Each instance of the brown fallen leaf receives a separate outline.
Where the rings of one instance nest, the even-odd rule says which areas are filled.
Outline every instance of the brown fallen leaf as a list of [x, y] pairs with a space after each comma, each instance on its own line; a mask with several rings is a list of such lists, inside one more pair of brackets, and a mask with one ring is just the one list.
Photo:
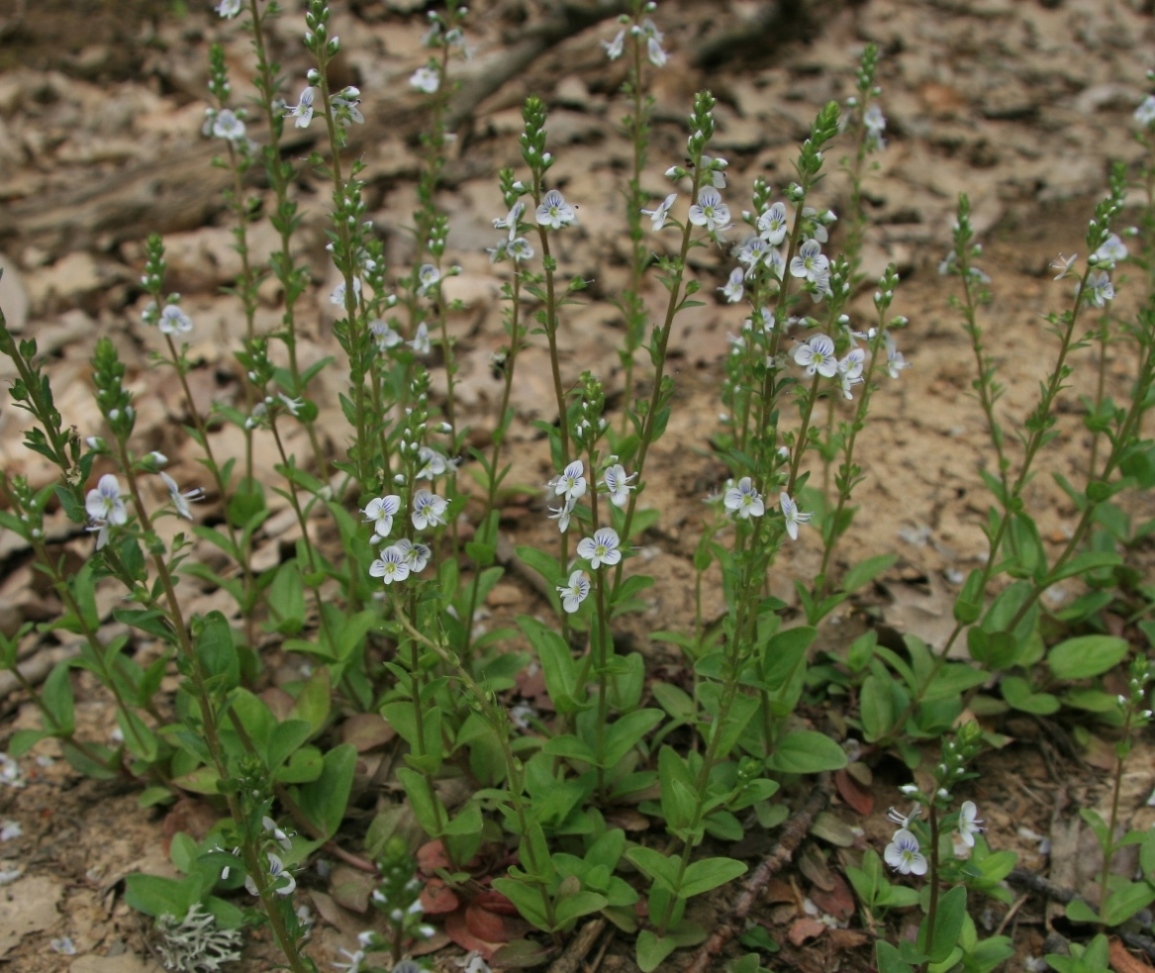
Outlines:
[[816, 888], [811, 891], [810, 898], [821, 911], [832, 916], [841, 922], [846, 922], [853, 916], [856, 910], [855, 901], [849, 887], [839, 874], [834, 872], [832, 886], [829, 890]]
[[840, 796], [848, 806], [862, 816], [868, 816], [873, 812], [874, 800], [872, 792], [852, 777], [844, 768], [835, 772], [834, 777], [834, 782]]
[[1154, 968], [1143, 959], [1130, 953], [1124, 945], [1118, 938], [1112, 937], [1109, 943], [1109, 961], [1111, 968], [1116, 973], [1151, 973]]
[[788, 933], [788, 939], [794, 946], [800, 946], [807, 941], [816, 938], [826, 932], [828, 928], [826, 924], [817, 919], [809, 917], [800, 917], [793, 922]]

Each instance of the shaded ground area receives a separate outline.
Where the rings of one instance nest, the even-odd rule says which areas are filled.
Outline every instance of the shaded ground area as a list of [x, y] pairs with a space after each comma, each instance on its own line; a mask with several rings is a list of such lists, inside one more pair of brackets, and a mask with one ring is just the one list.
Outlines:
[[[895, 550], [900, 560], [864, 601], [846, 606], [823, 634], [827, 648], [868, 623], [942, 644], [958, 582], [986, 553], [981, 527], [989, 500], [978, 475], [989, 457], [982, 414], [970, 396], [972, 355], [937, 265], [946, 252], [958, 192], [969, 193], [997, 303], [985, 315], [1010, 417], [1026, 415], [1054, 346], [1043, 315], [1068, 305], [1071, 283], [1054, 281], [1051, 260], [1077, 251], [1112, 160], [1135, 164], [1140, 150], [1129, 137], [1130, 115], [1145, 93], [1155, 26], [1140, 4], [1099, 0], [876, 0], [785, 4], [667, 0], [657, 10], [673, 62], [652, 80], [657, 103], [648, 190], [665, 194], [664, 168], [681, 161], [692, 92], [708, 86], [719, 98], [716, 152], [730, 159], [728, 199], [741, 210], [757, 174], [779, 187], [819, 106], [852, 93], [854, 65], [866, 41], [878, 42], [889, 145], [866, 189], [874, 223], [865, 250], [869, 277], [897, 262], [904, 281], [895, 308], [912, 322], [900, 342], [913, 367], [881, 391], [865, 451], [859, 521], [840, 554], [844, 563]], [[116, 337], [139, 397], [138, 444], [169, 455], [178, 482], [197, 482], [199, 466], [180, 424], [188, 418], [166, 375], [147, 365], [155, 335], [140, 324], [144, 235], [163, 231], [173, 280], [196, 323], [193, 387], [200, 409], [239, 396], [230, 360], [244, 323], [233, 299], [219, 292], [239, 273], [210, 146], [201, 140], [209, 40], [225, 42], [235, 92], [246, 92], [253, 61], [244, 35], [200, 4], [44, 2], [4, 29], [0, 58], [0, 303], [14, 332], [34, 336], [51, 363], [60, 411], [92, 435], [88, 358], [98, 335]], [[620, 392], [620, 314], [611, 303], [629, 274], [622, 197], [631, 148], [618, 129], [624, 67], [606, 62], [601, 42], [617, 30], [611, 15], [568, 18], [554, 5], [506, 0], [475, 3], [468, 37], [477, 54], [461, 70], [459, 152], [438, 201], [451, 218], [451, 255], [464, 271], [445, 286], [466, 307], [452, 322], [462, 365], [459, 393], [483, 442], [500, 392], [488, 362], [502, 342], [500, 279], [484, 252], [502, 208], [494, 173], [517, 162], [521, 101], [532, 92], [548, 101], [556, 182], [580, 208], [580, 228], [562, 239], [562, 268], [593, 282], [561, 328], [568, 382], [588, 367]], [[122, 902], [124, 874], [167, 869], [167, 838], [203, 827], [210, 809], [188, 798], [164, 814], [137, 810], [135, 793], [79, 778], [46, 742], [20, 764], [28, 786], [0, 789], [0, 817], [20, 823], [23, 835], [0, 843], [0, 871], [23, 870], [0, 894], [0, 962], [24, 973], [152, 970], [146, 925]], [[679, 398], [648, 477], [647, 503], [664, 512], [640, 551], [656, 581], [649, 612], [619, 632], [660, 667], [676, 664], [647, 633], [689, 627], [693, 619], [691, 558], [704, 517], [701, 500], [726, 474], [706, 443], [715, 429], [722, 361], [747, 312], [709, 299], [680, 318], [670, 345]], [[1105, 806], [1106, 743], [1077, 748], [1068, 727], [1021, 719], [1000, 727], [1009, 745], [985, 757], [971, 796], [983, 808], [991, 846], [1018, 850], [1021, 865], [1083, 888], [1097, 869], [1076, 809]], [[333, 27], [344, 47], [338, 82], [361, 86], [367, 125], [355, 131], [353, 151], [365, 161], [370, 212], [398, 272], [408, 268], [421, 111], [405, 80], [424, 59], [422, 6], [415, 2], [334, 3]], [[812, 836], [752, 915], [784, 946], [777, 962], [810, 971], [868, 967], [869, 937], [801, 926], [806, 897], [833, 914], [854, 909], [840, 872], [865, 845], [880, 850], [891, 834], [884, 812], [909, 774], [885, 759], [875, 769], [869, 809], [835, 798], [829, 813], [853, 829], [847, 842]], [[519, 365], [511, 480], [534, 488], [512, 498], [502, 526], [514, 542], [554, 543], [538, 486], [552, 474], [532, 419], [553, 419], [545, 347], [533, 347]], [[1094, 352], [1081, 352], [1054, 444], [1026, 499], [1046, 541], [1061, 545], [1077, 513], [1047, 473], [1077, 474], [1086, 446], [1077, 395], [1093, 391]], [[303, 304], [302, 365], [339, 353], [327, 298], [337, 279], [324, 248], [328, 189], [305, 173], [295, 185], [304, 219], [298, 246], [313, 275], [313, 297]], [[320, 916], [312, 951], [324, 969], [367, 923], [336, 877], [301, 876], [301, 896]], [[16, 538], [0, 534], [0, 624], [8, 631], [58, 611]], [[51, 470], [21, 446], [26, 419], [0, 398], [0, 465], [42, 484]], [[355, 850], [374, 814], [398, 800], [396, 790], [368, 786], [383, 755], [367, 752], [346, 839]], [[292, 96], [304, 82], [303, 14], [291, 0], [273, 39]], [[1151, 826], [1152, 752], [1141, 746], [1124, 781], [1124, 806], [1133, 828]], [[1044, 950], [1043, 903], [1032, 896], [1009, 916], [1017, 970]], [[76, 674], [80, 734], [104, 741], [116, 726], [108, 701], [85, 672]], [[513, 569], [488, 599], [493, 622], [544, 607], [527, 576]], [[772, 578], [772, 593], [792, 601], [791, 579], [816, 572], [820, 549], [805, 533]], [[294, 518], [281, 509], [258, 538], [258, 564], [268, 568], [292, 553]], [[339, 369], [324, 371], [316, 391], [334, 451], [343, 448]], [[0, 739], [38, 719], [12, 683], [0, 681]], [[493, 83], [542, 21], [562, 25], [515, 76]], [[725, 281], [731, 258], [701, 249], [692, 268], [708, 296]], [[630, 943], [614, 941], [600, 962], [605, 970], [632, 970]], [[1132, 365], [1124, 353], [1107, 362], [1112, 391], [1125, 395]], [[832, 169], [822, 203], [844, 212], [847, 180]], [[279, 324], [279, 294], [264, 288], [257, 327]], [[697, 907], [708, 925], [727, 911], [730, 890]], [[61, 548], [76, 560], [88, 556], [90, 536], [60, 536]], [[190, 594], [194, 610], [229, 609], [218, 591]], [[258, 936], [242, 969], [265, 970], [271, 955]], [[301, 661], [270, 654], [273, 679], [290, 678]], [[73, 648], [48, 638], [28, 647], [53, 661]], [[871, 287], [852, 304], [857, 325], [872, 322]], [[1081, 590], [1073, 580], [1047, 595], [1058, 606]], [[1134, 518], [1155, 516], [1155, 497], [1135, 499]], [[254, 247], [263, 256], [275, 246], [271, 231], [257, 230]], [[256, 459], [270, 482], [277, 458], [270, 448]], [[724, 610], [717, 591], [703, 605], [707, 619]], [[236, 435], [221, 430], [219, 452], [235, 453]], [[67, 957], [50, 944], [67, 935], [78, 952]], [[773, 833], [747, 850], [755, 857], [773, 848]], [[302, 160], [313, 145], [305, 134], [291, 150]], [[656, 312], [665, 294], [656, 283], [647, 298]], [[992, 930], [1007, 918], [1000, 907], [989, 915]]]

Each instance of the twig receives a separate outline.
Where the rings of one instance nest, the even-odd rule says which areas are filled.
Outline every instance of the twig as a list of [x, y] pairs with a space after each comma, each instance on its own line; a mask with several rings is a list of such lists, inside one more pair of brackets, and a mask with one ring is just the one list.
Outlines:
[[[1006, 877], [1009, 882], [1023, 887], [1042, 895], [1050, 901], [1066, 904], [1081, 896], [1076, 891], [1062, 887], [1042, 876], [1023, 868], [1016, 868]], [[1155, 938], [1148, 936], [1119, 929], [1112, 930], [1129, 948], [1143, 951], [1149, 957], [1155, 960]]]
[[704, 973], [711, 968], [711, 963], [734, 935], [773, 876], [788, 864], [801, 842], [809, 832], [815, 818], [827, 805], [830, 795], [831, 780], [828, 774], [822, 774], [802, 809], [787, 821], [775, 849], [762, 862], [746, 882], [730, 911], [729, 917], [723, 921], [700, 950], [684, 973]]
[[576, 973], [585, 957], [593, 947], [607, 925], [607, 920], [599, 917], [586, 924], [570, 942], [564, 951], [551, 965], [546, 973]]

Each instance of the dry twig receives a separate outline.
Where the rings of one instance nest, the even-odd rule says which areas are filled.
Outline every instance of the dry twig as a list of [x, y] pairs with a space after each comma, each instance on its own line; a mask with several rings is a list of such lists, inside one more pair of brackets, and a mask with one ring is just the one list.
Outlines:
[[782, 831], [777, 845], [746, 881], [728, 916], [719, 926], [699, 951], [684, 973], [704, 973], [711, 968], [712, 962], [735, 934], [772, 877], [790, 862], [794, 853], [809, 831], [817, 815], [826, 807], [830, 796], [831, 780], [828, 774], [823, 774], [801, 810], [788, 820]]

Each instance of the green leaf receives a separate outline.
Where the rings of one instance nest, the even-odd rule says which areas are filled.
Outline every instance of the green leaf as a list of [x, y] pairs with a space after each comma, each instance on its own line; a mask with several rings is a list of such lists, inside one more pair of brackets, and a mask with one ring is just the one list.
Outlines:
[[677, 880], [680, 862], [679, 858], [666, 855], [654, 849], [639, 846], [629, 849], [625, 856], [659, 887], [672, 895], [677, 895]]
[[1097, 634], [1071, 638], [1053, 647], [1047, 655], [1047, 663], [1056, 679], [1075, 680], [1089, 678], [1105, 673], [1120, 663], [1127, 656], [1128, 646], [1127, 640], [1117, 637]]
[[328, 668], [323, 666], [317, 668], [303, 685], [289, 714], [289, 719], [305, 721], [311, 728], [311, 736], [319, 733], [327, 721], [330, 710], [332, 693]]
[[126, 900], [129, 906], [146, 915], [157, 917], [165, 914], [183, 918], [197, 898], [195, 886], [192, 882], [136, 873], [126, 876]]
[[880, 940], [876, 945], [876, 954], [878, 973], [913, 973], [913, 966], [904, 959], [899, 949], [884, 940]]
[[570, 715], [583, 708], [577, 699], [577, 668], [568, 645], [557, 631], [537, 620], [526, 616], [520, 616], [517, 621], [519, 627], [526, 636], [537, 653], [550, 698], [559, 714]]
[[783, 773], [806, 774], [841, 769], [848, 765], [846, 754], [838, 743], [823, 734], [813, 731], [804, 730], [791, 733], [778, 742], [767, 764], [770, 769]]
[[511, 878], [498, 878], [493, 880], [493, 887], [511, 901], [523, 918], [537, 928], [550, 933], [555, 929], [548, 920], [546, 907], [541, 889]]
[[1097, 913], [1084, 901], [1080, 899], [1073, 899], [1065, 908], [1067, 918], [1073, 922], [1087, 924], [1098, 924], [1102, 921]]
[[41, 695], [41, 702], [45, 728], [52, 736], [71, 736], [75, 730], [74, 701], [70, 680], [68, 662], [60, 662], [53, 669], [46, 680]]
[[648, 708], [625, 714], [609, 726], [606, 732], [604, 762], [603, 766], [608, 770], [617, 766], [631, 749], [656, 725], [661, 721], [665, 714], [661, 709]]
[[669, 955], [673, 952], [677, 945], [674, 939], [669, 936], [658, 937], [656, 933], [649, 930], [643, 930], [639, 933], [636, 945], [636, 958], [637, 964], [642, 973], [651, 973], [658, 968]]
[[596, 763], [596, 759], [593, 749], [579, 738], [571, 734], [564, 734], [550, 739], [542, 748], [543, 752], [551, 756], [578, 761], [592, 765]]
[[1068, 562], [1053, 571], [1047, 578], [1048, 584], [1053, 584], [1061, 580], [1086, 574], [1096, 570], [1118, 566], [1124, 563], [1120, 554], [1110, 552], [1087, 551], [1076, 555]]
[[583, 890], [567, 896], [559, 897], [555, 904], [555, 919], [559, 927], [566, 927], [582, 916], [598, 912], [604, 908], [608, 903], [606, 896], [590, 891]]
[[1036, 693], [1031, 685], [1026, 679], [1016, 676], [1005, 676], [1000, 682], [1000, 691], [1004, 699], [1016, 710], [1037, 715], [1050, 715], [1060, 710], [1060, 703], [1057, 697], [1048, 693]]
[[355, 746], [349, 744], [341, 744], [325, 754], [323, 774], [315, 781], [299, 788], [298, 804], [309, 819], [318, 827], [323, 840], [329, 840], [337, 831], [345, 812], [352, 784], [357, 757]]
[[861, 562], [847, 572], [843, 580], [842, 587], [846, 592], [853, 592], [869, 583], [886, 571], [897, 561], [897, 556], [893, 554], [884, 554], [869, 558]]
[[267, 631], [293, 636], [298, 635], [304, 628], [306, 617], [305, 591], [297, 561], [292, 559], [277, 567], [274, 579], [268, 589], [267, 597], [270, 619], [263, 627]]
[[875, 742], [886, 736], [894, 726], [898, 718], [899, 711], [894, 704], [894, 697], [891, 689], [892, 681], [888, 678], [881, 678], [872, 674], [864, 681], [860, 691], [860, 713], [865, 739], [869, 742]]
[[933, 964], [946, 960], [958, 943], [966, 917], [966, 907], [967, 889], [962, 886], [957, 886], [946, 892], [939, 900], [937, 913], [933, 930], [929, 929], [929, 915], [924, 919], [920, 927], [919, 940], [919, 948], [926, 952]]
[[265, 754], [266, 766], [272, 771], [276, 771], [286, 759], [305, 743], [313, 733], [313, 727], [304, 719], [290, 719], [276, 725], [272, 730]]
[[1103, 920], [1107, 925], [1114, 926], [1121, 924], [1155, 901], [1155, 887], [1146, 882], [1134, 882], [1112, 888], [1100, 911]]
[[232, 630], [225, 616], [220, 611], [212, 611], [203, 619], [203, 626], [194, 643], [194, 652], [206, 675], [219, 683], [219, 688], [223, 690], [234, 689], [240, 682], [240, 669], [239, 660], [235, 647]]
[[689, 898], [711, 890], [727, 883], [748, 871], [748, 867], [744, 862], [724, 857], [713, 857], [694, 862], [687, 867], [678, 893], [680, 897]]

